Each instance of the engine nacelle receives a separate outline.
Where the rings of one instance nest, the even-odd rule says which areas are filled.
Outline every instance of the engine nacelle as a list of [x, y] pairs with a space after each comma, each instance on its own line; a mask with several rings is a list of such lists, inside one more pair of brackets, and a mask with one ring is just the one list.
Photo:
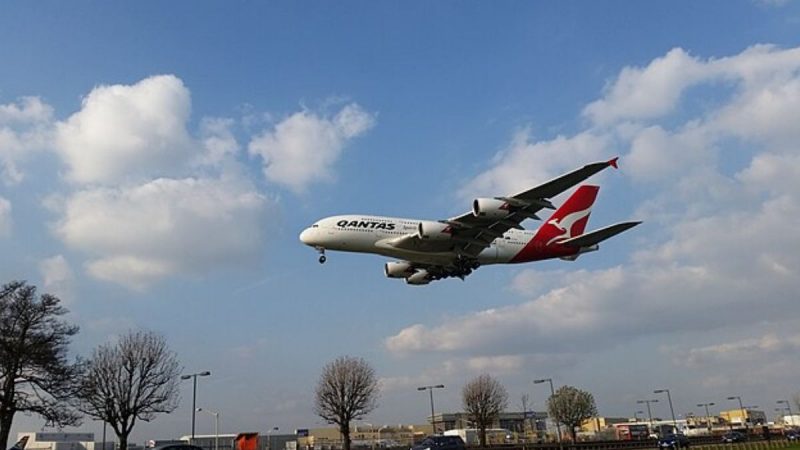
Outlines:
[[387, 262], [384, 267], [385, 275], [390, 278], [406, 278], [414, 273], [412, 266], [409, 262]]
[[472, 211], [474, 216], [477, 217], [493, 219], [501, 219], [507, 217], [511, 212], [508, 203], [502, 200], [490, 198], [476, 198], [473, 202], [473, 206]]
[[427, 270], [420, 269], [405, 279], [407, 284], [412, 285], [425, 285], [429, 284], [431, 280], [429, 279]]
[[438, 222], [430, 221], [423, 221], [418, 224], [418, 236], [420, 239], [433, 240], [447, 240], [452, 238], [452, 228], [450, 225]]

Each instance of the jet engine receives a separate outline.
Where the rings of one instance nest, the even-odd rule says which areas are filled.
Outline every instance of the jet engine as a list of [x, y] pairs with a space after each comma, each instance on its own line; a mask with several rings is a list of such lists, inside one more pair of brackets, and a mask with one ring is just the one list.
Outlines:
[[405, 279], [407, 284], [412, 285], [425, 285], [429, 284], [431, 280], [428, 277], [428, 273], [425, 269], [420, 269]]
[[418, 224], [418, 236], [420, 239], [435, 240], [447, 240], [452, 238], [452, 229], [450, 225], [438, 222], [430, 221], [423, 221]]
[[406, 278], [414, 273], [412, 266], [409, 262], [403, 262], [389, 262], [385, 263], [384, 270], [386, 276], [390, 278]]
[[504, 201], [490, 198], [476, 198], [473, 202], [472, 212], [475, 217], [479, 217], [493, 219], [502, 219], [509, 215], [510, 211], [508, 203]]

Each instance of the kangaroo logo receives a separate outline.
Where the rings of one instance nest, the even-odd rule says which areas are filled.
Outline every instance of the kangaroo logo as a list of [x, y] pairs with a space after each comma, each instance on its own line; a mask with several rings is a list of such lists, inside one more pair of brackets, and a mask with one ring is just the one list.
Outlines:
[[556, 218], [548, 221], [547, 223], [554, 226], [563, 232], [562, 233], [550, 239], [545, 245], [548, 246], [558, 240], [568, 239], [572, 237], [572, 228], [575, 223], [588, 216], [591, 211], [591, 206], [586, 209], [581, 211], [577, 211], [566, 215], [562, 218], [560, 220]]

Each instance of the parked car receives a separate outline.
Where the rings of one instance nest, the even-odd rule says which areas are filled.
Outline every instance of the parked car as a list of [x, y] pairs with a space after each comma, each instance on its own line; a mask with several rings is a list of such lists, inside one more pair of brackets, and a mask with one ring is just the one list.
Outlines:
[[747, 438], [745, 434], [741, 432], [737, 431], [732, 431], [725, 433], [722, 437], [722, 442], [727, 443], [732, 443], [743, 442], [747, 440]]
[[658, 440], [658, 447], [663, 449], [668, 448], [672, 449], [676, 449], [679, 447], [682, 449], [686, 449], [690, 447], [690, 443], [688, 437], [683, 434], [666, 434]]
[[412, 447], [411, 450], [467, 450], [464, 442], [460, 436], [449, 436], [435, 435], [433, 436], [429, 436], [424, 439], [418, 444]]
[[800, 432], [796, 430], [791, 430], [787, 432], [786, 431], [785, 437], [790, 441], [796, 441], [800, 440]]

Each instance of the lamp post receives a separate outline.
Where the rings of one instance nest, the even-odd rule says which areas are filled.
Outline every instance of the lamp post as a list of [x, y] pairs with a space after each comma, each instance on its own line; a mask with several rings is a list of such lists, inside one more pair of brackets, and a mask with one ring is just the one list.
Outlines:
[[378, 436], [378, 445], [381, 446], [382, 446], [381, 433], [384, 428], [389, 428], [389, 426], [388, 425], [384, 425], [380, 427], [377, 432]]
[[[280, 430], [279, 429], [279, 427], [275, 426], [277, 427], [273, 427], [267, 431], [267, 448], [268, 450], [272, 448], [271, 435], [272, 432]], [[357, 432], [357, 427], [356, 430]]]
[[790, 402], [787, 400], [779, 400], [775, 403], [780, 404], [785, 404], [789, 413], [791, 424], [792, 426], [796, 425], [794, 423], [794, 417], [791, 410]]
[[442, 389], [445, 387], [442, 383], [438, 385], [430, 385], [426, 386], [418, 387], [418, 391], [423, 391], [428, 390], [430, 395], [431, 416], [431, 420], [433, 432], [433, 434], [436, 434], [436, 426], [434, 408], [433, 389]]
[[749, 428], [747, 422], [747, 413], [743, 406], [742, 401], [740, 396], [731, 396], [726, 398], [729, 400], [738, 400], [739, 405], [742, 416], [742, 418], [745, 428], [745, 435], [749, 434]]
[[[551, 399], [555, 395], [553, 383], [551, 378], [544, 379], [538, 379], [533, 381], [534, 384], [539, 384], [547, 382], [549, 383], [551, 392]], [[562, 437], [560, 429], [560, 424], [556, 419], [557, 432], [559, 447], [563, 446], [562, 445]]]
[[647, 400], [637, 400], [637, 404], [646, 404], [647, 406], [648, 415], [649, 423], [649, 433], [652, 433], [652, 422], [651, 403], [657, 403], [659, 399], [649, 399]]
[[107, 421], [106, 423], [105, 419], [98, 419], [101, 420], [103, 422], [102, 441], [102, 450], [107, 450], [105, 449], [106, 445], [106, 429]]
[[[374, 425], [368, 422], [362, 422], [363, 425], [368, 425], [369, 427], [370, 434], [371, 438], [371, 446], [372, 450], [374, 450], [374, 444], [375, 446], [374, 437]], [[356, 430], [357, 432], [357, 427]]]
[[[671, 395], [669, 389], [658, 389], [653, 391], [655, 392], [653, 393], [666, 393], [668, 398], [669, 405], [675, 433], [678, 433], [677, 423], [674, 412], [673, 405], [671, 399]], [[680, 447], [680, 442], [678, 439], [678, 447]]]
[[197, 378], [199, 376], [210, 376], [212, 372], [208, 371], [198, 372], [198, 373], [182, 375], [181, 380], [193, 379], [192, 413], [191, 430], [191, 438], [190, 443], [194, 443], [195, 435], [195, 424], [196, 402]]
[[708, 407], [710, 406], [714, 406], [716, 404], [713, 402], [708, 402], [710, 403], [705, 403], [697, 404], [698, 407], [705, 407], [706, 417], [706, 419], [707, 427], [710, 434], [712, 429], [710, 415]]
[[215, 450], [219, 450], [219, 413], [208, 409], [204, 409], [201, 407], [195, 409], [198, 412], [204, 411], [214, 416], [215, 422]]

